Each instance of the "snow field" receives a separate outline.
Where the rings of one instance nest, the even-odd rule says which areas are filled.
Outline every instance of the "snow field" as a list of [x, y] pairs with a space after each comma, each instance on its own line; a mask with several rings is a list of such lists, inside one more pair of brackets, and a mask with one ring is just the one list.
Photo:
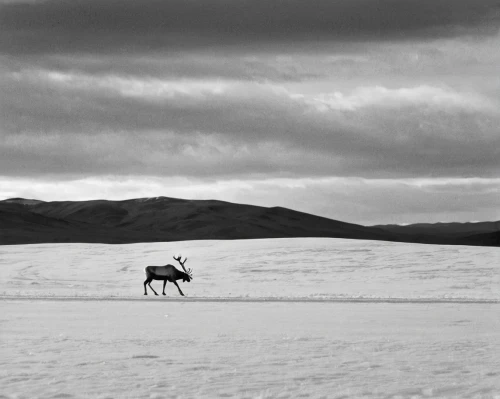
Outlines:
[[2, 349], [0, 381], [3, 398], [206, 398], [225, 397], [250, 398], [496, 398], [500, 393], [500, 332], [499, 305], [460, 304], [246, 303], [213, 303], [89, 301], [9, 301], [2, 301]]
[[[170, 263], [180, 267], [171, 257], [178, 253], [188, 257], [187, 267], [193, 268], [194, 280], [190, 283], [179, 283], [187, 298], [268, 298], [309, 299], [364, 298], [441, 299], [500, 300], [500, 251], [496, 248], [408, 244], [355, 240], [303, 238], [299, 239], [217, 241], [198, 241], [120, 245], [74, 244], [57, 244], [0, 246], [0, 296], [110, 297], [137, 298], [143, 294], [144, 267], [148, 265], [164, 265]], [[169, 297], [178, 297], [177, 289], [171, 284], [167, 284], [166, 291]], [[161, 282], [153, 282], [156, 291], [161, 290]]]
[[[338, 398], [500, 398], [500, 260], [498, 248], [436, 246], [328, 239], [284, 239], [280, 240], [210, 241], [121, 245], [56, 244], [0, 247], [0, 398]], [[144, 266], [174, 263], [172, 255], [181, 253], [189, 258], [186, 266], [193, 267], [195, 278], [192, 283], [179, 283], [187, 298], [181, 298], [172, 284], [167, 284], [168, 297], [143, 296]], [[161, 282], [152, 282], [156, 290], [161, 292]]]

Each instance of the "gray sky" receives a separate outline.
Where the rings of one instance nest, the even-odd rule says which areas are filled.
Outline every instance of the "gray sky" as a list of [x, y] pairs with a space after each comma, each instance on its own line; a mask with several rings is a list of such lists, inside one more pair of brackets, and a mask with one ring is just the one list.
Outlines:
[[488, 220], [500, 220], [500, 0], [202, 0], [150, 1], [74, 0], [68, 1], [0, 0], [0, 198], [19, 196], [48, 200], [117, 199], [161, 195], [186, 198], [210, 198], [269, 206], [278, 205], [346, 221], [364, 224]]

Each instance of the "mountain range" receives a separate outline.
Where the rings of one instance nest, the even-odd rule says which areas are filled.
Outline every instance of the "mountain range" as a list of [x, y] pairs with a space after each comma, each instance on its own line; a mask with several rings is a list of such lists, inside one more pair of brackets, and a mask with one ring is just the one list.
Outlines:
[[393, 225], [364, 226], [330, 219], [281, 207], [264, 207], [213, 200], [190, 200], [162, 197], [116, 201], [102, 200], [80, 201], [59, 201], [47, 202], [33, 199], [13, 198], [0, 201], [0, 244], [65, 243], [103, 243], [108, 244], [215, 239], [246, 239], [300, 237], [330, 237], [434, 244], [500, 246], [500, 222], [417, 224], [403, 226]]

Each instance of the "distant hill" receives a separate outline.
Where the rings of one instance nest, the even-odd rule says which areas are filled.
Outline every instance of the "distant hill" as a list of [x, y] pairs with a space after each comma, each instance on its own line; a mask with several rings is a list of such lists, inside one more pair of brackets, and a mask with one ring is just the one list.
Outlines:
[[486, 222], [464, 223], [436, 223], [432, 224], [428, 223], [423, 223], [407, 225], [377, 225], [372, 227], [382, 228], [387, 231], [393, 232], [398, 234], [402, 233], [419, 234], [444, 235], [457, 236], [470, 234], [491, 233], [500, 231], [500, 221], [495, 222]]
[[161, 197], [115, 201], [101, 200], [48, 202], [19, 198], [0, 201], [0, 244], [59, 243], [81, 242], [92, 243], [126, 243], [216, 239], [245, 239], [299, 237], [328, 237], [430, 243], [477, 245], [498, 245], [498, 229], [494, 224], [470, 229], [458, 224], [454, 228], [433, 230], [432, 227], [409, 229], [410, 226], [373, 226], [369, 227], [338, 221], [280, 207], [270, 208], [211, 200], [189, 200]]
[[469, 245], [500, 246], [500, 221], [493, 222], [455, 223], [424, 223], [405, 225], [381, 225], [371, 226], [395, 234], [403, 240], [410, 238], [416, 242], [423, 241], [430, 243], [445, 243]]

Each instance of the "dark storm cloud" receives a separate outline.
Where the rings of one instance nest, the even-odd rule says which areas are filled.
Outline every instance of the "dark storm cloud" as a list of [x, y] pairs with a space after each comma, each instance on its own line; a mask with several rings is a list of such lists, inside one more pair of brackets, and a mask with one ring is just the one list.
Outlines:
[[336, 40], [401, 40], [419, 38], [456, 36], [466, 34], [480, 35], [498, 32], [500, 16], [500, 0], [494, 0], [306, 0], [273, 1], [269, 0], [124, 0], [120, 1], [104, 0], [51, 0], [36, 2], [9, 2], [0, 6], [0, 51], [8, 53], [96, 53], [134, 51], [145, 53], [152, 51], [163, 51], [215, 46], [275, 43], [288, 43], [292, 44]]
[[81, 175], [114, 173], [119, 174], [135, 173], [162, 176], [240, 176], [265, 173], [303, 176], [316, 175], [399, 177], [416, 176], [495, 176], [500, 158], [500, 138], [496, 132], [499, 121], [498, 111], [487, 100], [431, 87], [395, 90], [379, 88], [363, 90], [349, 96], [336, 96], [318, 99], [292, 95], [284, 89], [269, 85], [244, 82], [174, 81], [124, 79], [110, 76], [28, 71], [12, 73], [0, 81], [0, 90], [7, 95], [0, 99], [0, 116], [4, 133], [0, 148], [0, 168], [5, 175], [28, 176], [71, 173]]

